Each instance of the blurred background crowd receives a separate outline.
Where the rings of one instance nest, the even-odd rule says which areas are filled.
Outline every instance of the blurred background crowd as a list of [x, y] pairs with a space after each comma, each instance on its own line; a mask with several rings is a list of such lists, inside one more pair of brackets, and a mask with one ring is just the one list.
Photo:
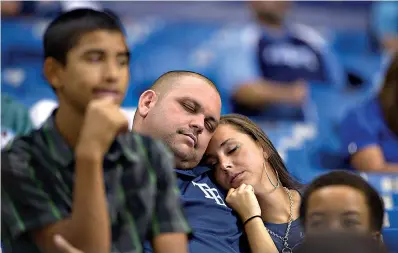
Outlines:
[[[223, 113], [235, 112], [247, 115], [261, 126], [275, 145], [293, 175], [303, 182], [309, 182], [317, 175], [336, 168], [356, 170], [376, 188], [383, 197], [387, 211], [385, 227], [398, 229], [398, 68], [393, 56], [398, 50], [398, 2], [347, 1], [313, 2], [240, 2], [146, 2], [46, 1], [2, 1], [1, 6], [1, 31], [2, 147], [14, 137], [40, 125], [56, 106], [56, 97], [42, 74], [43, 55], [42, 36], [48, 22], [60, 12], [83, 6], [100, 9], [109, 9], [120, 16], [125, 27], [132, 56], [130, 87], [123, 106], [127, 116], [132, 120], [139, 97], [161, 74], [171, 70], [188, 70], [200, 73], [211, 79], [217, 85], [223, 100]], [[385, 77], [388, 67], [395, 68], [390, 77]]]

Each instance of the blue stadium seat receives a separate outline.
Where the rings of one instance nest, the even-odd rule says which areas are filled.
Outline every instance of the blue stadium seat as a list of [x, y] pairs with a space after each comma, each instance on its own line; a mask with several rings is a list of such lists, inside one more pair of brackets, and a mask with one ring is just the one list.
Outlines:
[[316, 131], [315, 126], [311, 124], [307, 124], [287, 122], [275, 122], [271, 123], [263, 122], [255, 122], [260, 126], [270, 139], [281, 156], [285, 163], [290, 173], [302, 183], [308, 183], [315, 177], [325, 172], [324, 169], [312, 165], [309, 158], [308, 143], [314, 138]]
[[336, 52], [343, 54], [350, 54], [361, 55], [369, 53], [371, 50], [370, 41], [367, 33], [361, 30], [360, 31], [354, 30], [356, 31], [350, 30], [345, 30], [343, 31], [336, 31], [332, 37], [332, 43], [331, 41], [332, 46]]
[[26, 63], [31, 61], [36, 62], [42, 59], [43, 54], [42, 39], [44, 31], [48, 24], [49, 20], [45, 19], [15, 19], [11, 20], [2, 20], [1, 28], [2, 44], [2, 65], [5, 66], [18, 64], [22, 62]]
[[383, 237], [383, 240], [385, 244], [389, 250], [390, 253], [398, 253], [398, 239], [397, 241], [398, 235], [398, 228], [387, 228], [389, 229], [384, 229], [382, 233]]
[[392, 194], [392, 205], [396, 208], [398, 208], [398, 193], [394, 193], [396, 194]]
[[217, 25], [208, 23], [188, 22], [181, 22], [176, 22], [166, 23], [164, 27], [148, 38], [144, 44], [137, 45], [133, 51], [133, 55], [131, 65], [132, 74], [131, 75], [131, 86], [127, 98], [131, 97], [138, 98], [141, 93], [152, 85], [155, 80], [161, 75], [168, 71], [175, 70], [185, 70], [194, 71], [202, 74], [213, 80], [214, 75], [216, 68], [214, 67], [216, 55], [214, 49], [204, 46], [217, 30]]
[[386, 210], [398, 209], [398, 193], [389, 193], [391, 194], [384, 193], [386, 194], [381, 194], [382, 197], [385, 205]]
[[358, 55], [342, 54], [337, 56], [339, 60], [347, 71], [358, 76], [363, 80], [364, 84], [362, 85], [364, 88], [371, 89], [375, 85], [374, 80], [374, 75], [382, 70], [382, 59], [381, 55], [377, 54], [367, 55]]
[[368, 173], [361, 173], [362, 176], [381, 194], [389, 194], [393, 193], [394, 194], [398, 194], [398, 174], [390, 174], [384, 173], [386, 174]]
[[384, 224], [386, 228], [398, 228], [398, 209], [394, 209], [390, 210], [387, 210], [385, 214], [385, 222]]
[[11, 96], [17, 99], [24, 104], [29, 107], [39, 100], [45, 98], [52, 99], [56, 99], [55, 94], [45, 79], [42, 73], [41, 65], [30, 65], [20, 64], [19, 67], [11, 67], [2, 69], [2, 92], [6, 93]]

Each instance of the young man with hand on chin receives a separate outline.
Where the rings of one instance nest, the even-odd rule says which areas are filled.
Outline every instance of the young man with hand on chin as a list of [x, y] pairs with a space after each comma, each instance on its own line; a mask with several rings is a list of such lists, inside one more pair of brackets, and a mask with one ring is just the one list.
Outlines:
[[55, 19], [46, 30], [44, 37], [44, 74], [57, 94], [59, 105], [41, 128], [23, 137], [19, 137], [2, 152], [2, 240], [5, 252], [21, 253], [58, 252], [53, 236], [60, 235], [72, 245], [85, 253], [128, 253], [141, 252], [143, 242], [148, 238], [157, 252], [187, 252], [187, 238], [186, 233], [190, 231], [179, 207], [178, 195], [175, 191], [174, 160], [162, 143], [128, 131], [128, 122], [120, 108], [128, 86], [129, 74], [129, 53], [121, 24], [116, 17], [108, 13], [85, 9], [78, 9], [63, 14]]

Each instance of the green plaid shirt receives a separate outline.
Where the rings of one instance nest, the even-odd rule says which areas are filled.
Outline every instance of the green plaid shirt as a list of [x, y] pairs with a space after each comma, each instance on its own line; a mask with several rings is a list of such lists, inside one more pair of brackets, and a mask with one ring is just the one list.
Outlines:
[[[191, 232], [181, 211], [174, 170], [173, 158], [164, 145], [157, 141], [132, 133], [117, 137], [104, 159], [104, 176], [112, 228], [112, 253], [119, 253], [142, 252], [142, 245], [145, 240], [153, 238], [162, 233], [173, 232]], [[74, 154], [55, 127], [53, 114], [42, 127], [26, 136], [16, 138], [2, 153], [2, 182], [1, 189], [2, 241], [4, 253], [35, 253], [40, 251], [30, 238], [31, 232], [66, 218], [71, 214], [74, 171]]]

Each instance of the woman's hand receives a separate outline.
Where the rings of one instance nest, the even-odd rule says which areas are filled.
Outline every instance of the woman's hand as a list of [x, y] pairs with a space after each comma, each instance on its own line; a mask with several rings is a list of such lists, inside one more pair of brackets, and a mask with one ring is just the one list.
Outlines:
[[231, 188], [228, 193], [226, 199], [227, 204], [241, 216], [242, 222], [244, 222], [251, 217], [258, 215], [262, 216], [261, 215], [261, 209], [259, 205], [258, 201], [254, 193], [254, 189], [251, 185], [241, 184], [237, 189]]

